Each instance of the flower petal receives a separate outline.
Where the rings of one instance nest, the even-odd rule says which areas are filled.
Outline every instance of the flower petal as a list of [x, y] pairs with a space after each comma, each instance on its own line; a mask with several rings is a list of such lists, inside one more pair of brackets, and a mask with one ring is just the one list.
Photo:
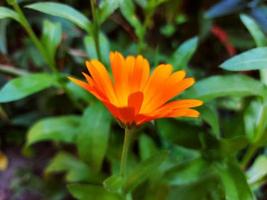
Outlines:
[[136, 115], [139, 111], [142, 105], [144, 97], [144, 94], [141, 92], [134, 92], [136, 93], [131, 93], [133, 94], [129, 95], [128, 100], [128, 107], [133, 107]]
[[142, 106], [141, 111], [143, 113], [145, 113], [149, 111], [149, 105], [150, 101], [152, 101], [154, 96], [158, 93], [160, 88], [162, 88], [162, 84], [168, 79], [172, 71], [172, 66], [168, 64], [162, 64], [155, 68], [155, 69], [153, 73], [149, 79], [144, 89], [144, 96], [145, 94], [144, 102]]
[[86, 61], [86, 65], [95, 83], [95, 87], [99, 89], [104, 95], [105, 93], [107, 97], [112, 104], [118, 104], [117, 98], [115, 94], [111, 79], [106, 69], [103, 65], [102, 63], [97, 60]]

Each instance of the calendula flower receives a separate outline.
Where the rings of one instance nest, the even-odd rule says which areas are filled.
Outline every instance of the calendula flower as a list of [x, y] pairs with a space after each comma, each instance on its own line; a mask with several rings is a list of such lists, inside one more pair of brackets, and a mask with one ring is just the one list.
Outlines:
[[87, 82], [82, 81], [71, 77], [69, 77], [71, 81], [85, 89], [92, 94], [104, 104], [114, 117], [127, 127], [132, 126], [137, 126], [149, 121], [160, 118], [193, 117], [199, 117], [199, 112], [191, 108], [202, 105], [202, 101], [194, 99], [189, 99], [169, 101], [174, 97], [181, 93], [195, 82], [193, 78], [185, 78], [186, 73], [182, 69], [181, 71], [173, 72], [173, 67], [169, 64], [159, 64], [150, 75], [150, 66], [147, 60], [140, 55], [136, 56], [129, 56], [125, 58], [118, 52], [110, 52], [110, 60], [113, 77], [111, 77], [102, 63], [97, 60], [86, 61], [86, 65], [90, 75], [83, 73], [84, 76]]

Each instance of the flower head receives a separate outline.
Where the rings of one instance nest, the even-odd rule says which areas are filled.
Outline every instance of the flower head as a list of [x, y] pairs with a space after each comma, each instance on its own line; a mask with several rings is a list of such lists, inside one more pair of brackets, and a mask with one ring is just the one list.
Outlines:
[[71, 81], [87, 90], [103, 103], [116, 119], [126, 126], [139, 125], [152, 120], [160, 118], [193, 117], [199, 117], [199, 112], [190, 108], [202, 105], [202, 101], [194, 99], [189, 99], [169, 101], [174, 97], [181, 93], [195, 82], [193, 78], [185, 78], [185, 71], [181, 71], [173, 72], [171, 64], [161, 64], [155, 68], [152, 74], [150, 76], [150, 67], [148, 61], [140, 55], [136, 56], [129, 56], [125, 58], [119, 52], [110, 52], [110, 60], [113, 77], [111, 77], [102, 63], [97, 60], [86, 61], [86, 65], [90, 74], [83, 73], [86, 80], [86, 83], [75, 78], [69, 77]]

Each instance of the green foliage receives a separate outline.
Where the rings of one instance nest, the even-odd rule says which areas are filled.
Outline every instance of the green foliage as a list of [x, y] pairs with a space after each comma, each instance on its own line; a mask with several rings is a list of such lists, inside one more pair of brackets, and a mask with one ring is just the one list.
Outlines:
[[[210, 200], [245, 200], [264, 199], [266, 192], [263, 186], [267, 183], [266, 157], [267, 133], [267, 71], [266, 2], [262, 0], [249, 1], [243, 0], [222, 0], [213, 5], [203, 14], [203, 8], [207, 7], [206, 1], [146, 0], [92, 0], [87, 2], [78, 0], [64, 1], [37, 2], [32, 4], [21, 1], [8, 0], [6, 5], [11, 7], [0, 7], [0, 81], [0, 104], [0, 132], [7, 133], [1, 135], [1, 149], [10, 161], [11, 184], [1, 175], [0, 185], [8, 185], [6, 191], [16, 191], [6, 198], [13, 199], [24, 198], [23, 188], [31, 182], [26, 190], [31, 194], [37, 195], [36, 199], [61, 200], [71, 198], [86, 200], [92, 199], [107, 200]], [[128, 153], [127, 166], [122, 171], [123, 130], [109, 112], [93, 95], [71, 83], [66, 77], [71, 75], [80, 77], [80, 71], [87, 72], [84, 61], [88, 59], [99, 59], [110, 72], [109, 50], [120, 51], [123, 55], [140, 54], [147, 58], [152, 67], [162, 63], [171, 63], [175, 70], [185, 70], [188, 75], [196, 78], [196, 84], [174, 99], [199, 99], [205, 102], [203, 106], [199, 107], [200, 117], [195, 119], [159, 119], [136, 128]], [[28, 159], [21, 158], [18, 151], [24, 145], [23, 153]], [[26, 168], [27, 172], [17, 169], [17, 161], [21, 169]], [[38, 12], [29, 12], [28, 8]]]
[[41, 141], [45, 141], [49, 140], [63, 142], [71, 143], [75, 142], [76, 137], [77, 133], [77, 128], [79, 127], [80, 117], [76, 116], [64, 116], [62, 117], [54, 117], [43, 119], [39, 121], [32, 126], [28, 132], [27, 137], [27, 145], [30, 145]]
[[198, 43], [198, 39], [199, 38], [195, 37], [188, 40], [181, 44], [173, 54], [172, 63], [174, 67], [174, 69], [184, 69], [188, 64], [191, 58], [195, 52], [197, 48]]
[[55, 77], [50, 75], [46, 73], [37, 73], [35, 74], [31, 74], [16, 78], [12, 80], [7, 83], [1, 88], [0, 93], [0, 102], [3, 103], [9, 102], [21, 99], [45, 89], [56, 85], [56, 81]]
[[82, 118], [78, 136], [77, 141], [78, 150], [80, 157], [90, 165], [93, 170], [98, 171], [101, 169], [102, 164], [106, 151], [108, 144], [110, 128], [111, 119], [110, 115], [104, 107], [99, 103], [95, 103], [86, 109]]
[[[219, 97], [232, 96], [262, 96], [263, 94], [263, 86], [260, 82], [249, 77], [244, 75], [227, 75], [225, 76], [213, 76], [197, 82], [193, 88], [189, 90], [185, 93], [185, 97], [189, 97], [193, 96], [196, 98], [201, 99], [205, 101], [208, 101]], [[231, 83], [231, 87], [228, 87], [230, 86], [224, 83]], [[237, 65], [240, 66], [245, 66], [243, 65]]]
[[12, 10], [8, 8], [4, 7], [0, 7], [0, 19], [7, 18], [11, 18], [17, 21], [20, 21], [18, 14]]
[[267, 58], [266, 60], [267, 52], [267, 47], [260, 47], [245, 52], [238, 55], [222, 63], [220, 67], [227, 70], [234, 71], [242, 71], [253, 70], [266, 69], [267, 65]]
[[122, 198], [118, 197], [120, 196], [115, 194], [107, 191], [102, 187], [100, 186], [90, 185], [74, 184], [70, 184], [68, 187], [73, 196], [77, 199], [82, 200], [94, 199], [99, 200], [122, 200]]
[[52, 15], [63, 18], [70, 21], [82, 29], [83, 29], [86, 31], [88, 31], [91, 25], [91, 22], [81, 13], [75, 9], [70, 6], [61, 3], [49, 2], [38, 2], [40, 3], [36, 3], [25, 6], [30, 9], [36, 10], [42, 12], [46, 14]]

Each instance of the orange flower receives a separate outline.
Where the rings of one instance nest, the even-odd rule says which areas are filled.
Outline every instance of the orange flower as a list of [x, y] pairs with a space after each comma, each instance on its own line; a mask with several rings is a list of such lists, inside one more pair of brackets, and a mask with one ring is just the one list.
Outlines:
[[113, 78], [111, 78], [102, 63], [97, 60], [86, 61], [86, 65], [90, 74], [82, 73], [88, 82], [84, 82], [71, 77], [68, 78], [78, 85], [87, 90], [103, 103], [116, 119], [117, 119], [126, 126], [137, 125], [156, 119], [161, 118], [188, 117], [199, 117], [199, 112], [190, 108], [202, 105], [202, 101], [194, 99], [177, 100], [169, 102], [170, 99], [181, 93], [195, 82], [193, 78], [185, 78], [185, 71], [172, 72], [172, 66], [169, 64], [161, 64], [154, 69], [152, 75], [150, 75], [150, 67], [148, 61], [139, 54], [137, 57], [131, 56], [124, 58], [119, 52], [110, 52], [110, 60], [113, 76]]

